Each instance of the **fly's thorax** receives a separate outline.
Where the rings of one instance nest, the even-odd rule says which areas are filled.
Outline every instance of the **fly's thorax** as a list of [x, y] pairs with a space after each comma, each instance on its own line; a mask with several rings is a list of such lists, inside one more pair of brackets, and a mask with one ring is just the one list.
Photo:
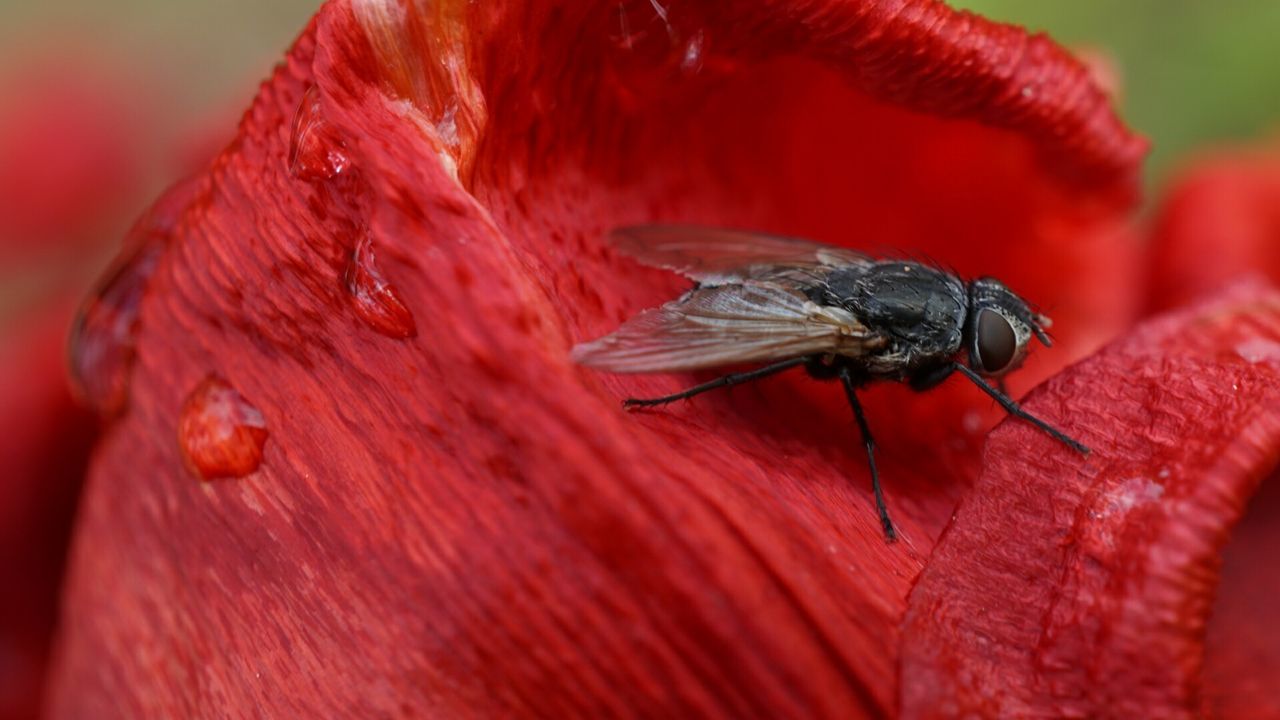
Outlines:
[[954, 355], [961, 350], [967, 306], [966, 288], [959, 279], [949, 274], [919, 263], [900, 261], [883, 261], [835, 269], [826, 279], [824, 301], [843, 307], [874, 333], [885, 339], [884, 345], [876, 360], [877, 372], [887, 372], [916, 366]]

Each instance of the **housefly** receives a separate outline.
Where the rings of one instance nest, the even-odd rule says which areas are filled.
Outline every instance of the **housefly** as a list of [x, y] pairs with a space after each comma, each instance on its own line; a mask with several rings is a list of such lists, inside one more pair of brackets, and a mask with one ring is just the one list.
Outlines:
[[571, 353], [579, 364], [620, 373], [669, 373], [744, 364], [763, 364], [755, 370], [735, 372], [667, 396], [624, 400], [624, 407], [658, 406], [720, 388], [743, 384], [801, 366], [817, 379], [841, 381], [866, 449], [876, 507], [887, 540], [895, 540], [895, 531], [885, 504], [874, 457], [874, 440], [856, 391], [873, 381], [901, 381], [920, 391], [935, 387], [954, 373], [962, 374], [1009, 412], [1077, 451], [1087, 454], [1088, 448], [1024, 410], [999, 387], [1003, 377], [1021, 365], [1032, 337], [1047, 347], [1049, 321], [996, 279], [982, 278], [966, 282], [937, 268], [909, 260], [875, 259], [851, 250], [801, 240], [735, 230], [673, 225], [621, 227], [610, 238], [619, 250], [645, 264], [673, 270], [695, 281], [695, 286], [679, 298], [633, 317], [610, 335], [576, 346]]

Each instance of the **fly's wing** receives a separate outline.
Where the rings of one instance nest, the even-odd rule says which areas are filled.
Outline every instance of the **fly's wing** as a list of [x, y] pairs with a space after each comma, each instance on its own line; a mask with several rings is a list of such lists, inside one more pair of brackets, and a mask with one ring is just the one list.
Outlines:
[[846, 310], [816, 305], [797, 291], [774, 283], [757, 282], [697, 288], [681, 299], [644, 312], [625, 323], [613, 334], [575, 347], [572, 354], [578, 363], [606, 370], [629, 373], [670, 372], [782, 359], [818, 353], [859, 354], [880, 342]]
[[687, 225], [640, 225], [615, 229], [610, 235], [611, 243], [622, 252], [645, 264], [672, 270], [703, 283], [716, 284], [748, 279], [780, 270], [831, 267], [870, 262], [868, 257], [854, 251], [808, 241], [753, 232]]

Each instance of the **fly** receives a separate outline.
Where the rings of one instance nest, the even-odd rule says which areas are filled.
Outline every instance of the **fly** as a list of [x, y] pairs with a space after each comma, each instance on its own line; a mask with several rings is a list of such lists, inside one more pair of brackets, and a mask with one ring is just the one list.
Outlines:
[[1023, 363], [1032, 336], [1048, 347], [1050, 319], [1033, 311], [1026, 302], [992, 277], [966, 281], [936, 268], [909, 260], [875, 259], [851, 250], [801, 240], [735, 230], [673, 225], [651, 225], [615, 229], [610, 238], [619, 250], [643, 263], [676, 271], [695, 281], [695, 287], [676, 300], [640, 313], [609, 335], [574, 347], [572, 357], [583, 365], [620, 373], [671, 373], [760, 362], [759, 369], [732, 373], [673, 394], [654, 398], [623, 400], [625, 408], [657, 406], [802, 367], [814, 378], [841, 381], [866, 449], [875, 503], [887, 541], [897, 537], [885, 503], [874, 458], [875, 443], [856, 391], [875, 381], [905, 382], [918, 392], [933, 388], [956, 372], [964, 376], [1011, 413], [1079, 452], [1088, 453], [1087, 447], [1023, 409], [988, 378], [997, 382]]

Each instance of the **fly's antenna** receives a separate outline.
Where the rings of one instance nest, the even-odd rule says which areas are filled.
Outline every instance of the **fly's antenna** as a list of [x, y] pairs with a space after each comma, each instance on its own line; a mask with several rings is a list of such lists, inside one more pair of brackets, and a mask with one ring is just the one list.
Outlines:
[[1052, 347], [1052, 337], [1047, 331], [1053, 324], [1051, 318], [1045, 314], [1040, 307], [1033, 305], [1022, 297], [1006, 287], [1005, 291], [1016, 301], [1014, 309], [1020, 320], [1027, 324], [1036, 338], [1044, 347]]
[[1052, 347], [1052, 342], [1051, 337], [1047, 332], [1048, 328], [1052, 327], [1052, 320], [1047, 316], [1043, 314], [1036, 309], [1029, 309], [1029, 315], [1030, 325], [1035, 336], [1045, 347]]

